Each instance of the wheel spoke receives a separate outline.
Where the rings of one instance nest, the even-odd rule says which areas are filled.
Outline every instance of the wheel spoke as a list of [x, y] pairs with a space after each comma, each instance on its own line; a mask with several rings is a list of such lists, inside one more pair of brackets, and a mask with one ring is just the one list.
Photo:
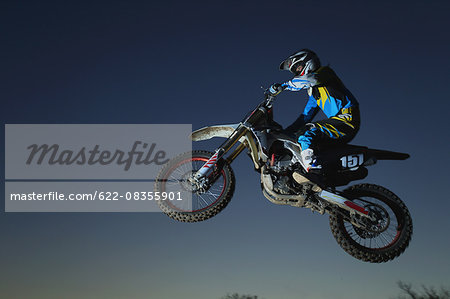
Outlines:
[[206, 200], [199, 194], [200, 195], [198, 195], [200, 199], [204, 202], [207, 207], [208, 205], [208, 204]]
[[[160, 191], [168, 192], [183, 189], [180, 191], [191, 193], [192, 199], [190, 203], [191, 207], [185, 207], [190, 204], [186, 201], [179, 202], [173, 201], [165, 203], [176, 211], [192, 213], [199, 212], [209, 208], [216, 204], [220, 200], [222, 200], [222, 196], [225, 191], [225, 186], [227, 182], [225, 179], [225, 170], [222, 171], [213, 183], [209, 186], [197, 186], [190, 183], [187, 179], [190, 176], [203, 166], [209, 158], [205, 156], [199, 157], [192, 155], [191, 157], [187, 156], [184, 161], [180, 159], [179, 164], [173, 163], [174, 167], [168, 170], [164, 177], [162, 177], [159, 184], [161, 184]], [[196, 191], [198, 187], [202, 188], [206, 188], [206, 190], [199, 189]]]
[[375, 224], [369, 225], [369, 228], [374, 230], [366, 230], [355, 226], [348, 222], [344, 222], [344, 227], [349, 237], [362, 246], [373, 249], [379, 249], [390, 245], [392, 241], [396, 239], [398, 223], [395, 214], [389, 206], [375, 198], [366, 199], [358, 198], [353, 201], [354, 203], [369, 209], [379, 217], [383, 217], [383, 219]]

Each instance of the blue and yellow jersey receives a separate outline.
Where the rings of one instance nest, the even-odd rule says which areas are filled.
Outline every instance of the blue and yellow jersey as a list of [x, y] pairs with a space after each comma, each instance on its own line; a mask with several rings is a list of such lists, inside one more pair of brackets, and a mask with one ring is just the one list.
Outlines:
[[340, 114], [345, 114], [349, 107], [358, 107], [358, 102], [348, 89], [344, 85], [332, 69], [327, 66], [325, 66], [312, 73], [301, 76], [295, 77], [291, 80], [281, 85], [291, 91], [299, 91], [304, 89], [308, 89], [309, 99], [302, 114], [305, 123], [310, 122], [317, 113], [320, 108], [328, 118], [330, 118]]

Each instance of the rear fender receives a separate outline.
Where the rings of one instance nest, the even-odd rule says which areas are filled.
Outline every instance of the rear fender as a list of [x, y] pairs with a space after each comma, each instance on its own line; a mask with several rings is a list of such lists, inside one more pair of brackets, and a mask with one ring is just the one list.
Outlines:
[[383, 150], [371, 149], [367, 149], [367, 155], [376, 159], [374, 160], [405, 160], [409, 158], [410, 156], [409, 154], [405, 153], [396, 152]]
[[379, 160], [404, 160], [408, 158], [409, 154], [383, 150], [371, 149], [362, 146], [346, 145], [339, 148], [330, 149], [321, 153], [317, 158], [319, 165], [322, 165], [322, 168], [317, 170], [313, 169], [310, 171], [311, 175], [317, 175], [316, 179], [310, 179], [313, 181], [318, 181], [322, 180], [326, 185], [333, 186], [340, 186], [345, 185], [352, 181], [362, 179], [366, 177], [368, 173], [366, 166], [374, 165]]
[[379, 160], [404, 160], [409, 158], [409, 154], [377, 149], [372, 149], [365, 147], [346, 144], [345, 146], [334, 148], [321, 152], [318, 158], [318, 163], [323, 166], [323, 168], [332, 171], [340, 171], [348, 169], [353, 170], [360, 166], [367, 166], [375, 164]]
[[[410, 157], [410, 154], [383, 150], [373, 149], [361, 147], [357, 147], [355, 146], [353, 150], [353, 155], [351, 150], [349, 153], [351, 155], [347, 155], [340, 158], [341, 163], [342, 161], [342, 166], [346, 166], [344, 161], [350, 162], [349, 157], [353, 162], [357, 161], [359, 163], [353, 163], [354, 166], [361, 165], [367, 166], [375, 164], [379, 160], [404, 160]], [[347, 166], [352, 167], [349, 162]]]

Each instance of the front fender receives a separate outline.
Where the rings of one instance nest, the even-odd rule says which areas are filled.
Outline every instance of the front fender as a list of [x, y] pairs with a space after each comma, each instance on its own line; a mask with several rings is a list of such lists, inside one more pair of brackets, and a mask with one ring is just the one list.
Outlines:
[[[228, 138], [234, 131], [239, 125], [240, 124], [226, 124], [224, 125], [220, 125], [204, 127], [194, 131], [191, 134], [191, 139], [194, 141], [199, 141], [206, 140], [210, 139], [214, 137]], [[245, 137], [241, 137], [239, 141], [239, 142], [243, 142], [245, 139]]]
[[[201, 141], [210, 139], [214, 137], [229, 138], [230, 136], [240, 124], [226, 124], [224, 125], [219, 125], [206, 127], [196, 130], [191, 133], [191, 139], [194, 141]], [[248, 148], [253, 162], [256, 169], [259, 169], [259, 164], [260, 156], [258, 153], [258, 147], [250, 133], [247, 133], [239, 139], [239, 142], [244, 144]]]

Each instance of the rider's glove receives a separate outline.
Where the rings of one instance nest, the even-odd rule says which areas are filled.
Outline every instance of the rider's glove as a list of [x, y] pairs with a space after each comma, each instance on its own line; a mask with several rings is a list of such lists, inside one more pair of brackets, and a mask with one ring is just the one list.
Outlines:
[[270, 88], [267, 90], [267, 94], [272, 95], [270, 96], [275, 96], [282, 92], [284, 89], [284, 88], [281, 84], [277, 83], [273, 84], [272, 84]]

